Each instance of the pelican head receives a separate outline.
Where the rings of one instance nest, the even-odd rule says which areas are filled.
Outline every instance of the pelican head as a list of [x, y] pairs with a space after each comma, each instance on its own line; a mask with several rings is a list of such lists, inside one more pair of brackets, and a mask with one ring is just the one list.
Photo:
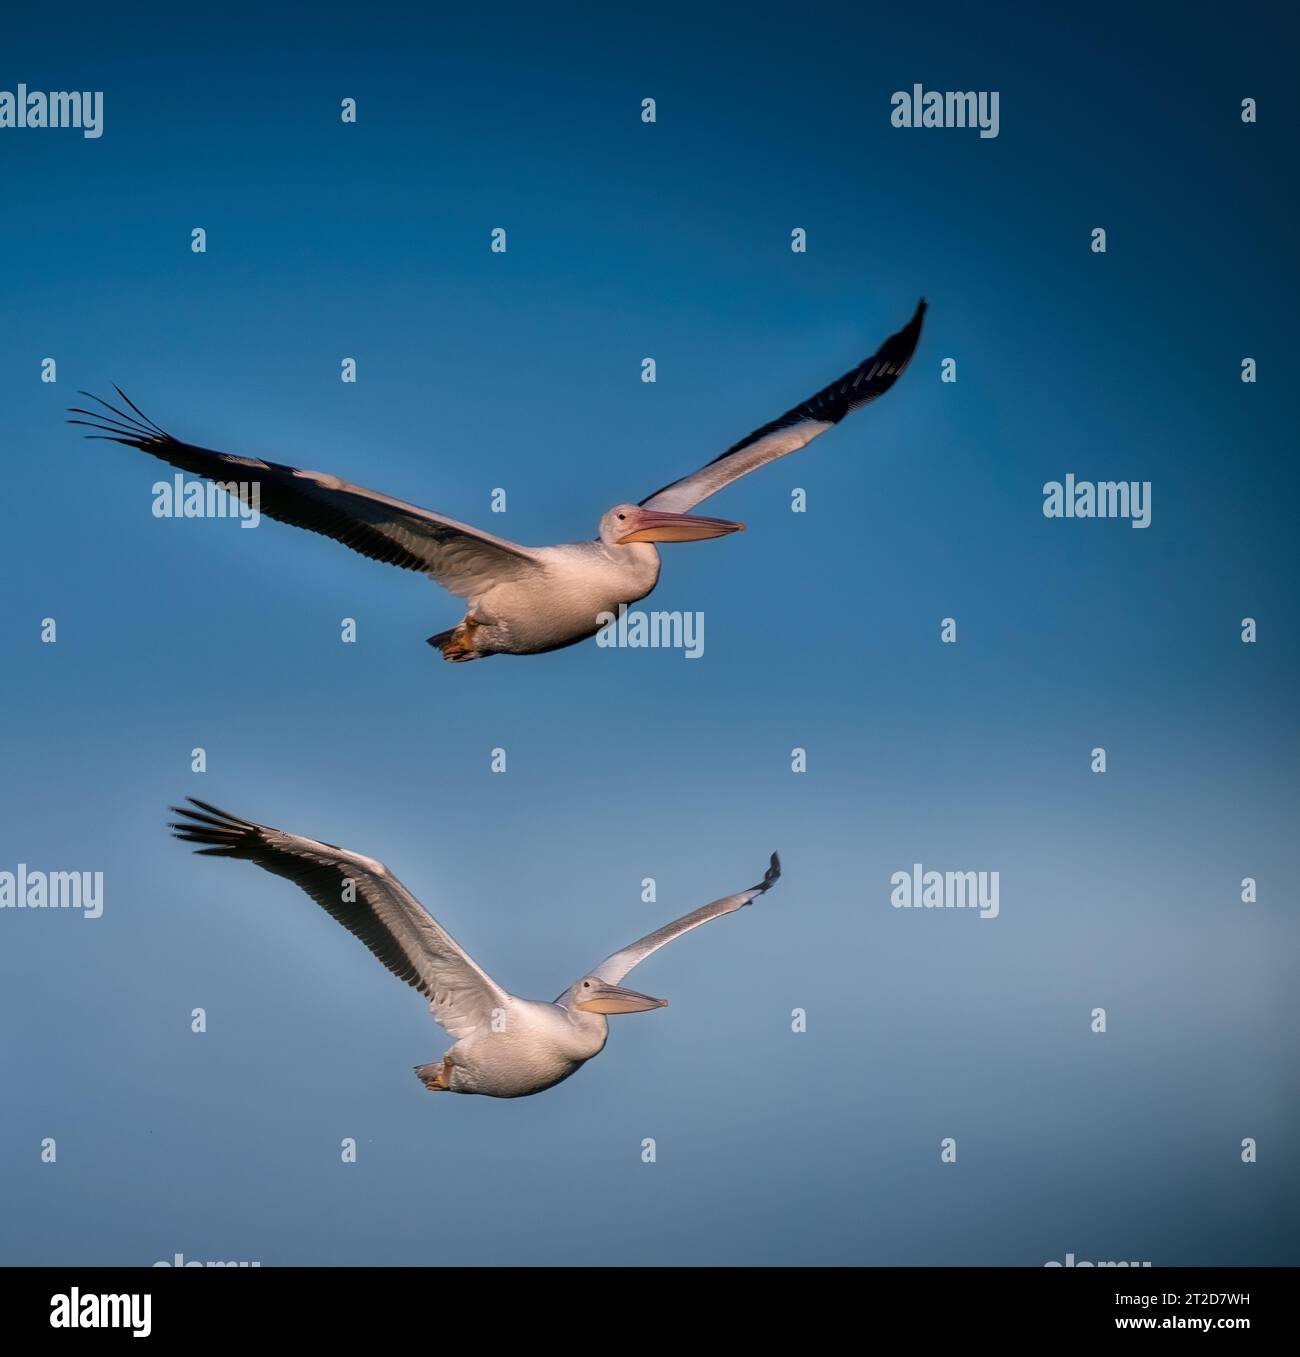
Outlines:
[[640, 542], [678, 542], [708, 539], [743, 530], [743, 523], [717, 518], [647, 509], [634, 504], [619, 504], [608, 510], [601, 520], [599, 530], [600, 540], [609, 547]]
[[607, 983], [593, 976], [587, 976], [575, 983], [561, 1001], [562, 1005], [580, 1012], [607, 1015], [630, 1013], [650, 1010], [667, 1006], [667, 999], [653, 998], [627, 988]]

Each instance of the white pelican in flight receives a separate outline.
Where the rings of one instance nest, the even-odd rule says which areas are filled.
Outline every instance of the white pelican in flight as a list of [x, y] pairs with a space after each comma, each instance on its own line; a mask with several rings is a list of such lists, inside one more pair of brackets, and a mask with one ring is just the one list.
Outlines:
[[575, 981], [551, 1004], [510, 995], [483, 971], [381, 862], [331, 845], [238, 818], [194, 798], [187, 798], [196, 809], [171, 807], [184, 821], [170, 824], [177, 838], [201, 845], [197, 853], [245, 859], [294, 882], [361, 941], [395, 974], [428, 999], [433, 1018], [455, 1041], [441, 1059], [414, 1068], [427, 1089], [508, 1098], [532, 1095], [561, 1082], [604, 1048], [608, 1032], [607, 1016], [666, 1007], [668, 1000], [653, 998], [619, 985], [628, 972], [668, 942], [701, 925], [743, 907], [770, 889], [781, 873], [775, 852], [761, 884], [700, 907], [615, 953]]
[[922, 299], [909, 323], [853, 369], [785, 414], [749, 434], [703, 468], [660, 489], [637, 504], [616, 504], [601, 517], [596, 540], [546, 547], [521, 546], [455, 520], [323, 473], [206, 449], [176, 439], [148, 418], [117, 388], [130, 413], [92, 396], [103, 411], [70, 410], [88, 418], [69, 420], [100, 431], [91, 435], [133, 446], [180, 469], [225, 485], [256, 480], [261, 511], [273, 518], [333, 538], [363, 555], [426, 575], [469, 604], [461, 623], [428, 639], [449, 661], [462, 662], [500, 653], [533, 654], [568, 646], [598, 633], [602, 618], [648, 595], [657, 583], [661, 563], [654, 543], [702, 540], [741, 530], [744, 524], [686, 512], [740, 477], [804, 446], [855, 410], [885, 393], [906, 367], [916, 347], [926, 306]]

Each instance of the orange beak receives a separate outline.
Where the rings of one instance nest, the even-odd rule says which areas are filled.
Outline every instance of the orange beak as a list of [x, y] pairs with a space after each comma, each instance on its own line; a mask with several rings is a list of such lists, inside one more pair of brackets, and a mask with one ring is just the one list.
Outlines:
[[618, 540], [619, 545], [634, 542], [679, 542], [709, 539], [744, 530], [744, 523], [717, 518], [639, 509], [629, 523], [628, 529]]
[[575, 1005], [579, 1010], [603, 1014], [620, 1014], [644, 1011], [667, 1006], [667, 1000], [654, 998], [616, 985], [593, 984], [592, 991]]

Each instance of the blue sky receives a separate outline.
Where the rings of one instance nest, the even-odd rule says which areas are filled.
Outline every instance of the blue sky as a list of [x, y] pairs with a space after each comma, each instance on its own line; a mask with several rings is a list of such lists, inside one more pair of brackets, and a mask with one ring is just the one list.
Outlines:
[[[1284, 172], [1296, 127], [1293, 18], [1186, 8], [1177, 23], [1104, 5], [1077, 19], [940, 4], [917, 14], [760, 6], [745, 21], [670, 5], [634, 15], [323, 10], [315, 22], [237, 9], [209, 18], [159, 9], [130, 26], [85, 5], [58, 25], [7, 13], [0, 88], [103, 89], [105, 133], [0, 129], [6, 309], [0, 340], [8, 507], [0, 643], [6, 683], [0, 865], [105, 872], [102, 919], [0, 910], [3, 1262], [148, 1263], [175, 1255], [288, 1263], [1009, 1263], [1092, 1257], [1192, 1263], [1298, 1262], [1295, 1243], [1296, 627], [1293, 196]], [[422, 641], [460, 618], [460, 604], [427, 583], [280, 524], [156, 521], [149, 511], [160, 464], [63, 424], [76, 389], [120, 386], [167, 428], [204, 445], [325, 469], [534, 545], [590, 536], [602, 511], [692, 469], [849, 367], [907, 320], [921, 294], [931, 305], [917, 360], [890, 394], [813, 445], [709, 501], [748, 533], [667, 549], [653, 606], [704, 612], [706, 655], [579, 648], [447, 667]], [[759, 905], [660, 952], [632, 981], [672, 1001], [666, 1012], [614, 1020], [605, 1053], [556, 1090], [521, 1102], [429, 1097], [409, 1070], [449, 1044], [412, 994], [294, 888], [245, 864], [193, 858], [165, 835], [166, 805], [188, 794], [382, 858], [504, 986], [547, 999], [607, 953], [676, 914], [754, 881], [775, 847], [787, 875]], [[889, 875], [912, 864], [1001, 873], [999, 919], [891, 909]], [[1001, 134], [891, 128], [889, 95], [913, 85], [1000, 91]], [[1041, 487], [1065, 476], [1152, 482], [1152, 526], [1045, 519]]]

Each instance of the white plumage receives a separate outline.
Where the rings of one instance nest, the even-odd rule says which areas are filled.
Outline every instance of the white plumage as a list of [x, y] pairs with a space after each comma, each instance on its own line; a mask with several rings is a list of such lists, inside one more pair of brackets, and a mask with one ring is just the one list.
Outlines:
[[535, 1094], [565, 1079], [604, 1048], [607, 1037], [607, 1015], [664, 1007], [667, 1003], [622, 987], [619, 982], [641, 961], [668, 942], [709, 921], [739, 909], [767, 891], [781, 875], [776, 853], [762, 881], [748, 890], [716, 900], [668, 924], [607, 958], [549, 1004], [510, 995], [485, 973], [381, 862], [325, 843], [244, 820], [191, 797], [191, 807], [172, 807], [183, 819], [171, 824], [177, 838], [198, 845], [201, 854], [245, 859], [293, 881], [370, 949], [388, 969], [427, 998], [432, 1016], [455, 1041], [441, 1059], [415, 1067], [427, 1089], [510, 1098]]
[[135, 447], [182, 470], [221, 483], [256, 480], [261, 511], [268, 516], [333, 538], [365, 556], [424, 574], [468, 602], [467, 614], [457, 626], [428, 639], [448, 660], [460, 662], [498, 653], [533, 654], [571, 645], [600, 631], [601, 619], [646, 596], [659, 580], [659, 557], [654, 543], [700, 540], [740, 530], [744, 524], [685, 512], [743, 475], [803, 447], [854, 410], [885, 393], [906, 367], [919, 340], [925, 304], [922, 300], [909, 324], [843, 377], [740, 441], [700, 470], [661, 489], [638, 504], [617, 504], [602, 517], [596, 540], [539, 548], [522, 546], [447, 517], [322, 472], [308, 471], [266, 460], [213, 451], [176, 439], [148, 418], [118, 389], [129, 411], [96, 399], [102, 410], [73, 409], [73, 423], [95, 428], [95, 436]]

